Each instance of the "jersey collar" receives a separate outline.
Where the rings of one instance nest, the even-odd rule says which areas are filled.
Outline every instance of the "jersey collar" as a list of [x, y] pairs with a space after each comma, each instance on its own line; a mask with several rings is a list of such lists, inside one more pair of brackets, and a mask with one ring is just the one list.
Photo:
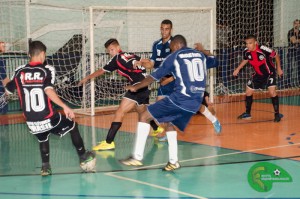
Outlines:
[[29, 62], [30, 67], [31, 66], [35, 66], [40, 65], [43, 63], [39, 62]]

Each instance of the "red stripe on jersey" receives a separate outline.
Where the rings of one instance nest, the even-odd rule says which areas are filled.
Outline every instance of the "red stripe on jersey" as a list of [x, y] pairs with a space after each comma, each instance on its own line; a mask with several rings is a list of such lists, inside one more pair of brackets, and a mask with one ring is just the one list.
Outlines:
[[120, 70], [117, 70], [117, 71], [120, 75], [125, 77], [130, 81], [132, 82], [133, 81], [130, 76], [124, 73]]
[[47, 101], [48, 101], [48, 106], [50, 113], [44, 118], [47, 119], [53, 116], [54, 113], [53, 108], [51, 103], [51, 99], [49, 97]]
[[140, 73], [142, 72], [142, 70], [136, 69], [132, 69], [134, 70], [129, 69], [124, 66], [117, 60], [117, 63], [120, 68], [129, 72]]
[[[22, 96], [21, 92], [20, 87], [16, 78], [14, 78], [15, 83], [17, 88], [18, 95], [20, 99], [19, 98], [21, 108], [24, 110]], [[26, 121], [26, 117], [23, 111], [23, 115]]]

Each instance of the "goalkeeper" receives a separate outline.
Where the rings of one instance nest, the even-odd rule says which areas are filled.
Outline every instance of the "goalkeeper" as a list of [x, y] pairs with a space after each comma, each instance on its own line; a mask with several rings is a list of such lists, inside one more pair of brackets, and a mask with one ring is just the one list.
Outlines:
[[[100, 69], [84, 78], [79, 82], [79, 86], [80, 85], [86, 82], [90, 79], [100, 76], [107, 72], [112, 72], [117, 70], [119, 74], [127, 78], [131, 85], [134, 85], [145, 79], [146, 75], [146, 70], [143, 66], [139, 66], [135, 69], [133, 66], [135, 62], [140, 60], [141, 58], [131, 53], [122, 52], [120, 45], [116, 39], [109, 39], [104, 45], [106, 49], [109, 53], [112, 58], [107, 64]], [[149, 100], [150, 90], [146, 87], [136, 92], [127, 91], [122, 99], [120, 104], [114, 116], [113, 122], [112, 122], [105, 141], [102, 141], [97, 145], [92, 148], [96, 151], [103, 150], [110, 150], [115, 149], [115, 145], [114, 140], [117, 133], [122, 124], [123, 116], [130, 111], [135, 108], [139, 114], [146, 110], [146, 104], [149, 104]]]

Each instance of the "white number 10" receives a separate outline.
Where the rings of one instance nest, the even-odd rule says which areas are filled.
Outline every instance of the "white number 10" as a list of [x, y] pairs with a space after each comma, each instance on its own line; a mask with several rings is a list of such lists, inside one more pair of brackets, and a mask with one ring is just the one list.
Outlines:
[[199, 81], [203, 81], [204, 79], [204, 68], [203, 63], [201, 59], [195, 58], [196, 59], [192, 59], [192, 61], [191, 61], [187, 59], [184, 60], [186, 65], [187, 65], [188, 69], [188, 71], [189, 77], [192, 82]]
[[36, 112], [40, 112], [40, 111], [44, 110], [45, 107], [44, 98], [43, 92], [41, 88], [33, 88], [30, 92], [25, 88], [23, 88], [25, 96], [25, 99], [26, 111], [29, 112], [32, 110]]

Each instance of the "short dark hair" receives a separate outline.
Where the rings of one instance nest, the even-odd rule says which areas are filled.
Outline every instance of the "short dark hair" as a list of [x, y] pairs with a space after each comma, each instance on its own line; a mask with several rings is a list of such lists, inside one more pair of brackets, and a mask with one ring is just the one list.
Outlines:
[[162, 21], [161, 24], [163, 24], [170, 25], [172, 29], [172, 21], [168, 19], [166, 19]]
[[109, 39], [109, 40], [105, 42], [104, 46], [106, 47], [104, 48], [108, 48], [109, 45], [114, 44], [119, 45], [119, 43], [117, 39], [113, 38]]
[[299, 19], [296, 19], [292, 22], [294, 23], [299, 22]]
[[47, 47], [40, 41], [33, 41], [29, 43], [29, 53], [30, 57], [36, 56], [40, 54], [41, 52], [45, 52], [46, 54]]
[[252, 39], [257, 40], [256, 36], [252, 34], [250, 34], [246, 36], [245, 39], [245, 40]]
[[175, 35], [172, 39], [171, 43], [172, 42], [178, 43], [182, 45], [182, 47], [186, 47], [187, 45], [187, 43], [185, 37], [181, 35]]

